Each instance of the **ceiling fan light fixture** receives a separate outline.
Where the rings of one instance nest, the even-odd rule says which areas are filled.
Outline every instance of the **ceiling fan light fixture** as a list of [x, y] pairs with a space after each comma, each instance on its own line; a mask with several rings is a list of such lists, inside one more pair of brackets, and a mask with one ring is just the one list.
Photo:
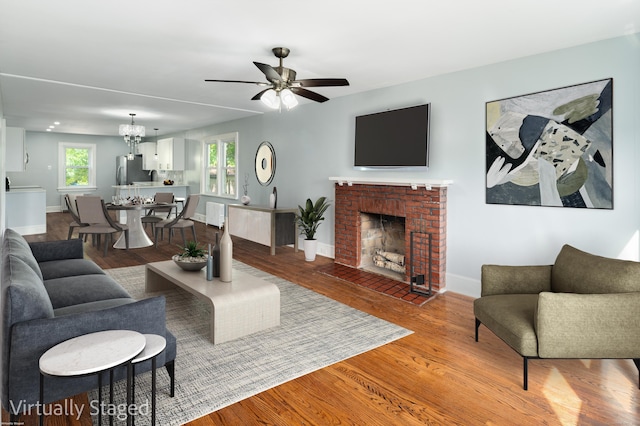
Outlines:
[[267, 106], [273, 109], [278, 109], [280, 106], [280, 99], [278, 96], [277, 92], [273, 89], [268, 89], [270, 90], [265, 91], [260, 98], [261, 101]]
[[280, 96], [281, 102], [288, 108], [286, 109], [290, 109], [298, 105], [298, 101], [293, 93], [290, 89], [286, 88], [282, 90], [281, 89]]

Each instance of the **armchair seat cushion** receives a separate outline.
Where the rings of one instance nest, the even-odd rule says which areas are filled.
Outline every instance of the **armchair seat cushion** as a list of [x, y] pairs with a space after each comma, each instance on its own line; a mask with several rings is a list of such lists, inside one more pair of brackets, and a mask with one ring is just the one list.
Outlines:
[[538, 294], [508, 294], [504, 295], [486, 296], [474, 300], [474, 312], [477, 319], [507, 344], [523, 356], [534, 357], [538, 356], [538, 345], [536, 333], [534, 326], [534, 319], [538, 298]]

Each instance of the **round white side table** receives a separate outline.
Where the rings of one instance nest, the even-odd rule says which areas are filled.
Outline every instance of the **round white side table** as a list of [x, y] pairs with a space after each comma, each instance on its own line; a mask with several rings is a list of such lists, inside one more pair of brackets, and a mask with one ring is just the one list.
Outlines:
[[[128, 330], [108, 330], [75, 337], [58, 344], [47, 350], [39, 359], [40, 379], [40, 403], [44, 403], [44, 376], [55, 376], [64, 377], [98, 374], [98, 391], [99, 407], [102, 407], [102, 372], [124, 364], [128, 364], [127, 385], [127, 404], [131, 403], [130, 386], [132, 374], [131, 360], [144, 350], [146, 343], [145, 336], [139, 332]], [[41, 412], [38, 422], [43, 425], [44, 420]], [[98, 413], [98, 421], [101, 426], [102, 413]], [[126, 422], [130, 423], [130, 415]]]
[[[146, 340], [146, 344], [143, 351], [138, 354], [131, 362], [133, 371], [132, 378], [132, 404], [135, 404], [135, 365], [146, 360], [151, 359], [152, 365], [151, 373], [152, 375], [152, 386], [151, 390], [152, 398], [152, 416], [151, 425], [155, 426], [156, 422], [156, 357], [166, 348], [166, 339], [161, 336], [153, 334], [143, 334]], [[133, 425], [134, 418], [132, 418], [132, 423]]]

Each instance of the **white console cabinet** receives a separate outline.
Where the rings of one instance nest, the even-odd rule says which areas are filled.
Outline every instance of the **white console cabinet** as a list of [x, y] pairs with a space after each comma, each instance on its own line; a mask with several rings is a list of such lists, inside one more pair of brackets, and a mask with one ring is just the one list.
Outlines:
[[295, 213], [299, 210], [295, 208], [274, 209], [267, 207], [244, 205], [228, 205], [229, 234], [239, 237], [264, 245], [269, 246], [271, 255], [275, 255], [276, 246], [293, 244], [296, 252], [298, 249], [297, 227], [294, 221]]

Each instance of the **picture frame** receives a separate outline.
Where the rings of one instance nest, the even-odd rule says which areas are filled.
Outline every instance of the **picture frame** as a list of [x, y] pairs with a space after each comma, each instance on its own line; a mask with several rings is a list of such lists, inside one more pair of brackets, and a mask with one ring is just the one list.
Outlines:
[[613, 78], [600, 80], [488, 102], [485, 107], [486, 121], [486, 204], [496, 204], [606, 209], [613, 209]]

